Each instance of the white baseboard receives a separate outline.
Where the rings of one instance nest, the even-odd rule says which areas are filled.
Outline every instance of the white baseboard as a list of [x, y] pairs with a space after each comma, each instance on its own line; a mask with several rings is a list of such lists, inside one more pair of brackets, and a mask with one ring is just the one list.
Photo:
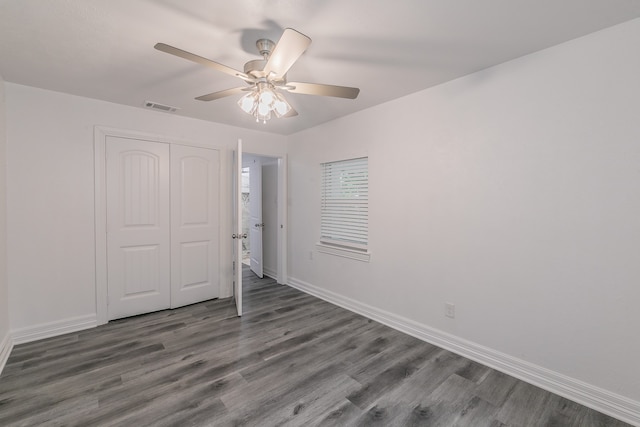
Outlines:
[[80, 316], [60, 321], [53, 322], [17, 329], [12, 331], [12, 336], [14, 344], [20, 344], [78, 331], [95, 327], [97, 326], [97, 318], [94, 313], [93, 315]]
[[512, 376], [593, 409], [633, 425], [640, 427], [640, 403], [625, 397], [526, 361], [430, 327], [392, 313], [382, 310], [290, 277], [288, 284], [297, 289], [374, 320], [407, 334], [445, 349]]
[[7, 333], [0, 343], [0, 374], [1, 374], [5, 366], [11, 352], [13, 348], [13, 342], [11, 334]]
[[277, 273], [276, 271], [265, 266], [263, 266], [263, 274], [277, 281]]

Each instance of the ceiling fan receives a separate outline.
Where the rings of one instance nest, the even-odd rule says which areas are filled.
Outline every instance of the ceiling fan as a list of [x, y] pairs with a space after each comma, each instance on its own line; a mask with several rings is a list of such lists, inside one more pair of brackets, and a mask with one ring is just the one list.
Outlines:
[[361, 91], [357, 88], [322, 84], [287, 81], [286, 74], [311, 43], [311, 39], [305, 35], [291, 28], [286, 28], [277, 44], [268, 39], [260, 39], [255, 43], [263, 58], [245, 63], [243, 72], [211, 60], [163, 43], [156, 43], [155, 49], [195, 62], [241, 79], [248, 85], [229, 89], [200, 96], [194, 99], [202, 101], [210, 101], [242, 93], [248, 92], [237, 102], [241, 109], [264, 123], [271, 118], [272, 113], [279, 117], [292, 117], [298, 114], [289, 104], [281, 93], [284, 92], [312, 95], [328, 96], [351, 99], [355, 99]]

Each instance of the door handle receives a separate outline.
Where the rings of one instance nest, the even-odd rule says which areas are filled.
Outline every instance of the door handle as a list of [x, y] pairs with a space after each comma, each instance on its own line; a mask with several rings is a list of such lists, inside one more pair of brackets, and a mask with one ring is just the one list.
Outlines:
[[234, 234], [236, 233], [232, 234], [232, 239], [246, 239], [247, 237], [247, 233], [241, 234]]
[[253, 225], [257, 228], [258, 227], [264, 227], [265, 224], [264, 223], [258, 224], [260, 223], [257, 223]]

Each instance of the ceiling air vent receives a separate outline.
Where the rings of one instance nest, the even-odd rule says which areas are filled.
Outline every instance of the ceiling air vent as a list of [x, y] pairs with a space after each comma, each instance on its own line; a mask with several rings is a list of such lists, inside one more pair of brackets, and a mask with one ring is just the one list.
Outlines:
[[179, 108], [158, 103], [150, 101], [145, 101], [145, 107], [149, 108], [163, 111], [168, 112], [174, 112], [178, 110]]

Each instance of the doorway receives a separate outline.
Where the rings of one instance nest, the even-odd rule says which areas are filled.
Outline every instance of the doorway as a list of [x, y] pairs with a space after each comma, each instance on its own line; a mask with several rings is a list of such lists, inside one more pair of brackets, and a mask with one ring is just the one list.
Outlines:
[[[242, 167], [242, 181], [241, 186], [242, 202], [241, 200], [242, 208], [242, 234], [249, 236], [250, 194], [250, 167]], [[250, 266], [250, 241], [248, 237], [242, 241], [242, 263], [245, 265]]]
[[245, 153], [243, 157], [242, 178], [242, 232], [248, 236], [243, 241], [242, 263], [248, 267], [260, 278], [266, 275], [277, 280], [278, 260], [278, 171], [278, 158]]

